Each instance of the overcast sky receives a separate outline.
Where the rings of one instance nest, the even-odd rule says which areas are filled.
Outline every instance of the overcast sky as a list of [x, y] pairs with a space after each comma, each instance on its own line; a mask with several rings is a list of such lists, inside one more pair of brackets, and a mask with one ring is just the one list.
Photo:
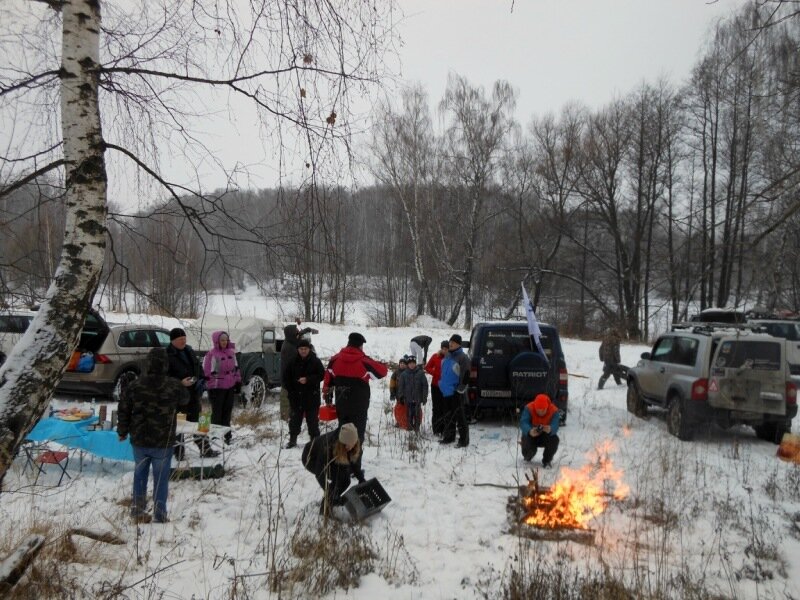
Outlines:
[[557, 112], [569, 100], [580, 100], [594, 108], [631, 91], [644, 80], [653, 81], [664, 74], [677, 84], [688, 76], [711, 24], [743, 3], [739, 0], [560, 0], [398, 0], [406, 16], [399, 28], [404, 41], [401, 48], [402, 74], [405, 79], [422, 81], [428, 89], [432, 103], [441, 100], [449, 71], [454, 71], [488, 88], [496, 79], [506, 79], [519, 90], [517, 117], [526, 123], [534, 113]]
[[[644, 81], [654, 82], [664, 75], [677, 85], [686, 80], [714, 21], [740, 7], [740, 0], [511, 0], [399, 0], [398, 31], [400, 35], [399, 56], [389, 58], [390, 69], [400, 73], [399, 83], [418, 80], [426, 87], [433, 108], [442, 97], [450, 71], [488, 88], [498, 79], [506, 79], [519, 91], [516, 118], [525, 125], [533, 115], [556, 112], [570, 100], [582, 101], [593, 109], [632, 91]], [[275, 144], [259, 140], [256, 117], [250, 105], [232, 104], [229, 110], [199, 121], [213, 156], [230, 171], [234, 166], [247, 166], [250, 175], [237, 178], [236, 185], [246, 188], [275, 187], [279, 180]], [[209, 190], [226, 185], [218, 168], [207, 160], [187, 162], [179, 152], [173, 157], [168, 148], [162, 167], [165, 178]], [[110, 164], [110, 198], [123, 203], [148, 201], [163, 195], [163, 190], [138, 190], [129, 172]], [[284, 174], [292, 182], [292, 172], [304, 172], [305, 154], [301, 144], [285, 155]], [[356, 129], [367, 124], [362, 115], [350, 117]], [[1, 149], [4, 136], [0, 130]]]

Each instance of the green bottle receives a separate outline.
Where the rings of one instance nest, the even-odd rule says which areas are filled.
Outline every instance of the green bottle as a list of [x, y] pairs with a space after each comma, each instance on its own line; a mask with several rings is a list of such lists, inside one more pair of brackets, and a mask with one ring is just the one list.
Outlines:
[[209, 432], [210, 426], [210, 415], [207, 411], [200, 414], [198, 422], [198, 432]]

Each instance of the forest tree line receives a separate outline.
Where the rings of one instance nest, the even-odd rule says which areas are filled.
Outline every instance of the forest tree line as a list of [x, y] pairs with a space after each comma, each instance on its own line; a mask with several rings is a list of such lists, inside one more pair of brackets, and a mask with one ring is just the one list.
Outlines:
[[[664, 80], [645, 84], [597, 110], [576, 103], [520, 123], [513, 82], [498, 81], [487, 90], [453, 73], [442, 98], [433, 103], [422, 86], [407, 87], [398, 101], [381, 105], [364, 155], [374, 183], [354, 190], [328, 185], [313, 176], [297, 187], [254, 191], [220, 190], [211, 195], [174, 198], [133, 214], [120, 206], [110, 212], [108, 253], [101, 288], [112, 308], [189, 316], [202, 312], [204, 293], [258, 284], [270, 291], [278, 281], [302, 305], [306, 320], [341, 322], [351, 301], [370, 299], [376, 323], [395, 326], [423, 313], [468, 328], [478, 319], [520, 316], [520, 281], [524, 282], [541, 319], [556, 323], [568, 333], [589, 336], [608, 326], [621, 327], [631, 339], [648, 339], [654, 314], [675, 322], [709, 306], [759, 306], [800, 311], [800, 179], [798, 47], [800, 28], [794, 18], [765, 26], [765, 10], [754, 3], [714, 27], [688, 80], [679, 85]], [[12, 296], [35, 300], [53, 275], [64, 225], [58, 187], [40, 180], [0, 199], [0, 298], [10, 305]], [[185, 219], [187, 209], [200, 218]]]

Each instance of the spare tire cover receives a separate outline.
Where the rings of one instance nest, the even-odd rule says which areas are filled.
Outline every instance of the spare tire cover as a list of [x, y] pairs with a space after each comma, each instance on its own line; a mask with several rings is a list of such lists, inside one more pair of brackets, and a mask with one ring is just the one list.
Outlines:
[[549, 367], [544, 357], [537, 352], [527, 351], [519, 354], [512, 359], [509, 364], [509, 378], [513, 397], [531, 401], [538, 393], [549, 393]]

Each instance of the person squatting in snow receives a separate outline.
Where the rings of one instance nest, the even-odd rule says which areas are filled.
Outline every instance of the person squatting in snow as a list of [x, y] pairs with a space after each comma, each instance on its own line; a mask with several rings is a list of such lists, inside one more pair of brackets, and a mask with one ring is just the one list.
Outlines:
[[[207, 388], [212, 408], [211, 423], [224, 426], [230, 427], [235, 394], [240, 392], [242, 379], [236, 356], [235, 344], [231, 341], [227, 332], [223, 331], [216, 331], [212, 333], [212, 348], [204, 355], [203, 366]], [[231, 431], [225, 433], [225, 443], [230, 445], [231, 437]]]
[[311, 439], [320, 436], [319, 422], [320, 394], [320, 384], [323, 379], [325, 370], [320, 360], [317, 356], [308, 340], [300, 339], [297, 343], [297, 350], [289, 365], [283, 370], [284, 378], [282, 384], [287, 389], [290, 406], [289, 429], [289, 439], [285, 449], [295, 448], [301, 429], [303, 417], [305, 415], [308, 434]]
[[417, 367], [417, 358], [410, 354], [407, 358], [407, 368], [400, 374], [397, 389], [397, 400], [405, 405], [408, 429], [418, 433], [421, 425], [421, 406], [427, 404], [428, 392], [428, 383], [426, 375], [422, 367]]
[[520, 420], [521, 440], [521, 450], [524, 461], [530, 462], [536, 454], [539, 447], [544, 448], [542, 463], [544, 468], [549, 468], [559, 445], [559, 439], [557, 435], [560, 419], [559, 410], [551, 401], [547, 394], [538, 394], [534, 399], [526, 405], [522, 412]]
[[343, 494], [350, 485], [351, 475], [356, 477], [359, 483], [365, 483], [363, 471], [360, 467], [361, 445], [356, 427], [351, 423], [345, 423], [339, 429], [314, 438], [305, 445], [302, 454], [302, 462], [306, 469], [314, 474], [324, 494], [320, 507], [320, 514], [330, 516], [332, 506], [340, 506], [344, 504]]

